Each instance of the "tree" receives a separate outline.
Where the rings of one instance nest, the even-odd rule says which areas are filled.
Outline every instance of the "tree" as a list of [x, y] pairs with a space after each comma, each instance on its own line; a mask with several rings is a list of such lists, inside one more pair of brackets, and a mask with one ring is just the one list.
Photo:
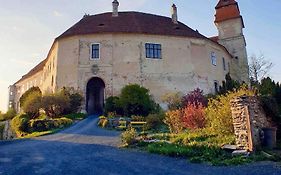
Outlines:
[[39, 87], [32, 87], [29, 89], [21, 96], [19, 102], [20, 100], [20, 107], [23, 107], [25, 101], [27, 97], [31, 94], [36, 93], [40, 93], [42, 96], [42, 93]]
[[30, 117], [28, 118], [34, 119], [38, 117], [39, 117], [40, 113], [41, 112], [39, 112], [42, 106], [41, 99], [42, 101], [42, 97], [41, 93], [37, 92], [34, 92], [30, 94], [26, 97], [24, 102], [22, 106], [23, 111]]
[[276, 95], [276, 91], [278, 87], [276, 85], [274, 81], [272, 81], [272, 79], [268, 77], [266, 78], [264, 78], [262, 79], [258, 89], [259, 89], [259, 93], [262, 95], [269, 96], [267, 95], [274, 96]]
[[257, 57], [256, 55], [252, 55], [249, 59], [250, 60], [249, 67], [250, 77], [253, 82], [258, 82], [265, 77], [273, 66], [273, 63], [266, 59], [262, 53], [261, 55]]
[[232, 91], [239, 88], [242, 85], [237, 81], [232, 79], [230, 75], [230, 73], [227, 73], [225, 77], [225, 81], [222, 81], [222, 86], [220, 86], [219, 94], [224, 94], [228, 92], [228, 91]]

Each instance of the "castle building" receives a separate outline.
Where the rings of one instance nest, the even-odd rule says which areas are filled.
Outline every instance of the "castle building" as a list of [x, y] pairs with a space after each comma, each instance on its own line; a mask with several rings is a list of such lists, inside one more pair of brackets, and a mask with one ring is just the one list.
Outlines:
[[245, 39], [243, 33], [244, 23], [238, 7], [238, 3], [234, 0], [219, 0], [216, 8], [215, 21], [218, 31], [218, 36], [209, 38], [192, 29], [178, 20], [177, 8], [174, 4], [171, 8], [171, 17], [167, 17], [138, 12], [118, 12], [119, 1], [115, 0], [111, 3], [114, 11], [95, 15], [85, 15], [81, 20], [55, 39], [46, 58], [18, 81], [10, 87], [10, 105], [19, 111], [19, 99], [23, 93], [33, 86], [38, 86], [43, 93], [55, 91], [64, 87], [70, 87], [81, 91], [85, 99], [84, 110], [91, 114], [103, 109], [105, 98], [118, 95], [123, 87], [128, 84], [138, 84], [149, 89], [155, 100], [161, 104], [161, 95], [171, 92], [181, 92], [186, 93], [197, 88], [203, 89], [205, 93], [216, 93], [221, 82], [225, 79], [225, 75], [229, 72], [233, 78], [240, 81], [248, 82], [248, 66]]

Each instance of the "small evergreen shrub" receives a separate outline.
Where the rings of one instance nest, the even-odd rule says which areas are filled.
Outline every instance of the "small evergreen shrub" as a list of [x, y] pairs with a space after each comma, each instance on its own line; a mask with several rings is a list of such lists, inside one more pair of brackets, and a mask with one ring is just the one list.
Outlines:
[[119, 103], [120, 105], [123, 109], [125, 115], [127, 116], [138, 115], [142, 116], [146, 116], [150, 113], [154, 113], [159, 111], [159, 106], [154, 102], [149, 94], [149, 90], [136, 84], [131, 84], [133, 85], [128, 85], [124, 87], [121, 91], [121, 94], [119, 98]]
[[83, 113], [74, 113], [70, 114], [64, 115], [64, 117], [72, 120], [80, 120], [86, 118], [87, 115]]
[[105, 114], [107, 114], [111, 112], [115, 113], [119, 115], [123, 115], [124, 112], [123, 111], [122, 107], [120, 105], [119, 97], [113, 96], [112, 97], [108, 97], [105, 102]]
[[25, 114], [20, 114], [18, 115], [12, 119], [11, 123], [11, 127], [14, 132], [15, 132], [17, 137], [21, 137], [25, 135], [29, 132], [28, 121], [29, 123], [29, 116], [28, 116]]
[[63, 128], [68, 126], [72, 124], [74, 122], [70, 119], [66, 118], [58, 118], [54, 119], [33, 119], [29, 121], [28, 125], [30, 129], [30, 131], [35, 132], [39, 132], [51, 130], [56, 129]]

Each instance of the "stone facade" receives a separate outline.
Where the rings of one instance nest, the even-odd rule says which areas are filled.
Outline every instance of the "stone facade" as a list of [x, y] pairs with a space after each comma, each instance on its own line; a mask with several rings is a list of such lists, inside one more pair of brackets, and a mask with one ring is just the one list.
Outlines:
[[239, 150], [240, 149], [252, 151], [261, 146], [261, 139], [260, 135], [262, 127], [263, 128], [269, 127], [271, 126], [271, 122], [267, 120], [266, 116], [263, 110], [259, 101], [256, 96], [251, 97], [247, 96], [240, 96], [231, 101], [231, 106], [233, 122], [235, 135], [236, 137], [236, 144]]

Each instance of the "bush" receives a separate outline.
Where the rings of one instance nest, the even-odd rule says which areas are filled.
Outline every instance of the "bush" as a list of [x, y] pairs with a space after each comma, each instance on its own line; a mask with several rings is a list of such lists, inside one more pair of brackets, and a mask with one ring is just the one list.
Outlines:
[[13, 108], [9, 108], [7, 112], [4, 114], [1, 113], [0, 116], [0, 121], [10, 120], [11, 119], [15, 117], [16, 116], [16, 112]]
[[168, 109], [171, 110], [176, 110], [181, 108], [182, 106], [182, 101], [183, 95], [179, 92], [175, 93], [168, 93], [162, 96], [162, 102], [167, 103]]
[[66, 114], [77, 113], [79, 110], [80, 109], [83, 98], [80, 92], [77, 91], [72, 88], [63, 88], [60, 93], [61, 94], [69, 98], [69, 106], [65, 108], [63, 113]]
[[41, 103], [42, 97], [41, 93], [37, 92], [32, 92], [34, 93], [31, 93], [27, 96], [26, 97], [24, 102], [22, 106], [23, 111], [31, 118], [35, 118], [39, 117], [40, 113], [39, 112], [42, 106], [42, 101]]
[[145, 118], [141, 116], [132, 116], [131, 119], [131, 121], [137, 121], [141, 122], [145, 121]]
[[21, 96], [19, 102], [20, 100], [20, 107], [23, 107], [23, 103], [24, 104], [26, 99], [30, 94], [37, 93], [38, 95], [38, 93], [42, 95], [42, 93], [39, 87], [32, 87], [28, 90]]
[[167, 124], [171, 133], [178, 133], [182, 132], [184, 128], [182, 120], [182, 111], [180, 110], [172, 110], [174, 111], [170, 111], [166, 112], [165, 116], [164, 123]]
[[149, 90], [136, 84], [131, 84], [133, 85], [128, 85], [124, 87], [121, 91], [120, 100], [119, 98], [120, 105], [123, 109], [124, 113], [126, 116], [137, 115], [146, 116], [150, 113], [157, 112], [158, 109], [159, 111], [159, 106], [157, 106], [155, 102], [154, 102], [149, 94]]
[[69, 108], [70, 106], [70, 101], [69, 97], [61, 93], [55, 93], [57, 94], [52, 94], [43, 96], [42, 99], [42, 107], [44, 110], [47, 116], [54, 118], [59, 116], [63, 114], [64, 110]]
[[0, 124], [0, 140], [4, 139], [3, 138], [3, 135], [5, 124]]
[[123, 115], [124, 112], [123, 111], [122, 107], [120, 107], [119, 97], [113, 96], [112, 97], [108, 97], [105, 102], [105, 114], [107, 114], [111, 112], [115, 113], [119, 115]]
[[208, 103], [208, 102], [207, 98], [203, 95], [203, 91], [198, 88], [194, 90], [183, 97], [183, 102], [182, 102], [184, 107], [188, 105], [189, 104], [194, 104], [196, 106], [203, 105], [203, 107], [206, 107]]
[[28, 126], [29, 116], [28, 116], [25, 114], [21, 114], [19, 115], [18, 115], [12, 119], [11, 123], [11, 127], [14, 132], [15, 132], [17, 137], [21, 137], [27, 134], [29, 130]]
[[63, 128], [68, 126], [72, 124], [74, 122], [70, 119], [66, 118], [58, 118], [56, 119], [34, 119], [29, 121], [28, 125], [31, 131], [34, 132], [39, 132], [51, 130], [56, 129]]
[[64, 115], [64, 117], [72, 120], [80, 120], [86, 118], [87, 115], [82, 113], [72, 113], [74, 114], [70, 114]]
[[108, 119], [104, 116], [100, 116], [99, 118], [98, 125], [99, 126], [103, 128], [105, 128], [109, 123]]
[[231, 92], [226, 93], [225, 95], [221, 95], [216, 98], [210, 99], [209, 98], [208, 106], [205, 111], [207, 122], [207, 126], [212, 129], [213, 132], [222, 135], [233, 135], [234, 133], [231, 109], [231, 106], [230, 101], [236, 97], [244, 95], [246, 95], [252, 96], [256, 93], [254, 91], [250, 90], [245, 86], [243, 86], [239, 89]]
[[136, 131], [134, 128], [130, 128], [126, 130], [126, 131], [121, 134], [121, 140], [124, 145], [131, 145], [135, 143], [136, 143], [137, 132]]
[[196, 129], [203, 128], [205, 125], [206, 121], [205, 119], [204, 108], [202, 104], [198, 104], [197, 106], [194, 104], [189, 104], [182, 110], [183, 118], [183, 125], [185, 128], [192, 129]]
[[149, 114], [145, 119], [146, 122], [145, 127], [146, 130], [156, 130], [160, 128], [164, 123], [163, 121], [165, 117], [165, 114], [163, 113], [159, 113], [157, 114]]

